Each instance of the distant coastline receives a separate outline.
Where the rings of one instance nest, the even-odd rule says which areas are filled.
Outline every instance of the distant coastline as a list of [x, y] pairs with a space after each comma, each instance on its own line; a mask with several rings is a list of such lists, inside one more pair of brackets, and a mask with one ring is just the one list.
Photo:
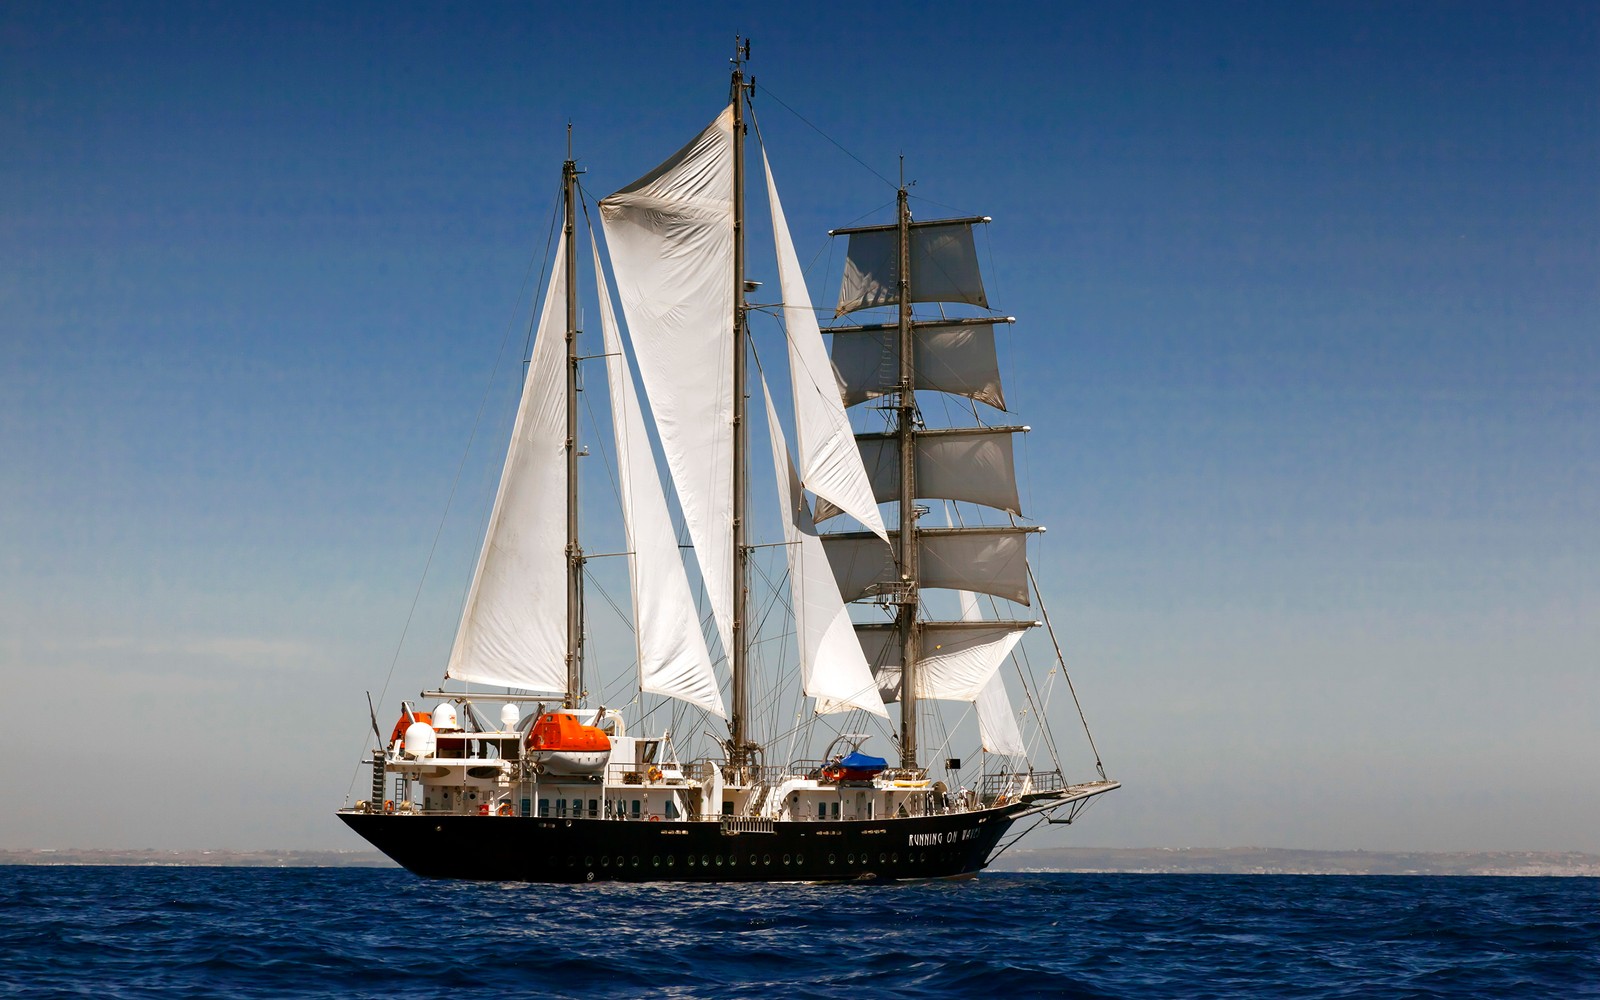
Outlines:
[[1600, 855], [1572, 852], [1411, 852], [1311, 850], [1251, 847], [1229, 848], [1107, 848], [1069, 847], [1010, 851], [998, 858], [989, 870], [1098, 873], [1193, 874], [1418, 875], [1441, 876], [1555, 876], [1600, 877]]
[[[1141, 874], [1250, 874], [1600, 877], [1600, 855], [1572, 852], [1427, 852], [1329, 851], [1250, 847], [1236, 848], [1071, 848], [1017, 849], [1002, 855], [988, 870], [999, 872], [1120, 873]], [[397, 867], [389, 859], [373, 851], [224, 851], [131, 849], [119, 850], [67, 849], [0, 849], [0, 865], [258, 867]]]

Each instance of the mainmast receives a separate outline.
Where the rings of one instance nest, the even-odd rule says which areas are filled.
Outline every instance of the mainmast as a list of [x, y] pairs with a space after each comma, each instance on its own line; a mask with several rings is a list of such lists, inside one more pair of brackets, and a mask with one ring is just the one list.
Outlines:
[[577, 708], [583, 695], [582, 676], [583, 626], [582, 591], [584, 557], [578, 534], [578, 391], [579, 357], [577, 348], [578, 318], [576, 267], [575, 200], [577, 169], [571, 153], [571, 123], [567, 128], [568, 156], [563, 166], [565, 273], [566, 382], [565, 386], [566, 422], [565, 452], [567, 493], [566, 504], [567, 537], [566, 654], [567, 675], [564, 707]]
[[756, 748], [749, 738], [748, 617], [748, 548], [746, 543], [748, 430], [746, 380], [747, 359], [744, 203], [745, 175], [744, 141], [746, 129], [743, 108], [746, 85], [742, 68], [749, 55], [749, 40], [736, 40], [730, 94], [733, 117], [733, 276], [734, 293], [732, 374], [733, 380], [732, 531], [733, 587], [732, 602], [732, 701], [727, 761], [731, 768], [743, 770]]

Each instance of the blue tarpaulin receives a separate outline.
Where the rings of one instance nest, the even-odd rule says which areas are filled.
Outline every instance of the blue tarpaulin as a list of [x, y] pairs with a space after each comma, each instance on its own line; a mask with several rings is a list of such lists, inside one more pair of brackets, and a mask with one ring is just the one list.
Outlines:
[[847, 769], [854, 770], [876, 771], [886, 769], [887, 763], [885, 759], [867, 755], [858, 751], [854, 751], [839, 761], [839, 766]]

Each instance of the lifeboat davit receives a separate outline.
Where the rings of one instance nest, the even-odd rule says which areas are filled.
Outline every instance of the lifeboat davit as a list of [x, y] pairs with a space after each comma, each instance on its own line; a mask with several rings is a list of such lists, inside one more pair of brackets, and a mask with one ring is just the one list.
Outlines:
[[549, 712], [540, 716], [531, 728], [527, 740], [529, 755], [553, 774], [590, 776], [600, 774], [608, 763], [611, 747], [610, 740], [599, 728], [583, 724], [573, 715], [563, 712]]

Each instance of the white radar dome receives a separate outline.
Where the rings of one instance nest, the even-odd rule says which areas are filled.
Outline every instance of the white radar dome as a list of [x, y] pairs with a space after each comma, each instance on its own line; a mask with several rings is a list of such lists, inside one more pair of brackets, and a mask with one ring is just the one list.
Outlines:
[[434, 728], [427, 723], [416, 721], [406, 728], [404, 735], [404, 750], [407, 755], [417, 759], [434, 756], [438, 747]]
[[454, 730], [459, 729], [456, 707], [449, 702], [441, 702], [434, 710], [431, 715], [433, 728], [437, 730]]
[[500, 714], [501, 730], [508, 732], [515, 731], [521, 716], [519, 707], [511, 702], [503, 705]]

